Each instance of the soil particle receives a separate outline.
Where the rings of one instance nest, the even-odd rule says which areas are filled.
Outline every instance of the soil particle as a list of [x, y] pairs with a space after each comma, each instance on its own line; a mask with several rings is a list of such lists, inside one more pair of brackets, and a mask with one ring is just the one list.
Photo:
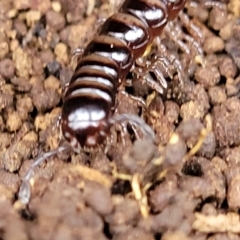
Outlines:
[[[204, 158], [199, 158], [192, 161], [196, 161], [190, 164], [199, 164], [200, 170], [199, 168], [197, 172], [193, 171], [193, 167], [192, 166], [189, 170], [189, 166], [185, 166], [184, 172], [188, 175], [180, 180], [180, 184], [181, 188], [186, 190], [190, 193], [196, 198], [201, 198], [205, 199], [214, 197], [214, 201], [215, 201], [219, 204], [221, 204], [224, 200], [226, 193], [226, 184], [224, 176], [222, 172], [216, 169], [212, 163], [206, 159]], [[189, 175], [194, 175], [196, 176], [196, 172], [199, 176], [197, 177], [190, 177]]]
[[35, 74], [36, 76], [39, 75], [43, 74], [44, 70], [43, 72], [44, 68], [43, 70], [44, 65], [41, 61], [41, 60], [38, 55], [40, 54], [37, 54], [37, 57], [33, 59], [32, 66], [33, 70], [32, 68], [33, 72], [32, 73], [33, 77]]
[[[239, 171], [235, 168], [231, 167], [229, 168], [228, 179], [228, 186], [227, 199], [229, 208], [233, 210], [237, 210], [240, 206], [239, 201], [240, 194], [239, 187], [240, 182]], [[229, 173], [231, 174], [229, 177]]]
[[224, 158], [225, 159], [228, 166], [225, 170], [228, 187], [227, 198], [229, 207], [234, 210], [238, 208], [239, 208], [239, 201], [237, 200], [239, 197], [239, 167], [238, 167], [240, 164], [239, 159], [240, 155], [240, 151], [239, 147], [234, 147], [236, 148], [227, 148], [222, 151], [221, 154]]
[[[13, 93], [12, 95], [10, 91], [9, 93], [7, 92], [1, 92], [0, 97], [0, 110], [4, 109], [8, 109], [11, 105], [12, 107], [13, 101]], [[5, 87], [7, 86], [3, 87], [6, 89]]]
[[108, 158], [107, 157], [103, 152], [98, 152], [94, 158], [93, 156], [91, 163], [91, 167], [98, 170], [103, 173], [107, 174], [111, 174], [112, 170], [112, 167], [110, 163]]
[[195, 73], [195, 78], [197, 82], [202, 84], [205, 88], [208, 88], [216, 85], [220, 80], [220, 74], [218, 68], [214, 66], [207, 66], [205, 67], [198, 67]]
[[[57, 234], [54, 229], [57, 227], [65, 226], [68, 233], [71, 233], [71, 239], [78, 238], [82, 236], [91, 234], [88, 230], [92, 229], [91, 237], [98, 233], [101, 240], [101, 232], [103, 229], [103, 224], [101, 218], [91, 209], [85, 206], [82, 194], [79, 190], [67, 184], [55, 182], [49, 185], [49, 187], [42, 197], [36, 201], [32, 202], [31, 207], [32, 211], [38, 216], [39, 227], [33, 226], [29, 229], [32, 236], [41, 236], [41, 239], [47, 239], [51, 238], [56, 239], [55, 235]], [[52, 209], [49, 212], [49, 206]], [[59, 218], [61, 220], [59, 223]]]
[[231, 56], [238, 67], [239, 69], [240, 67], [240, 52], [239, 41], [240, 43], [239, 32], [240, 25], [236, 20], [231, 27], [232, 38], [230, 38], [226, 44], [225, 49], [230, 56]]
[[239, 116], [239, 110], [238, 110], [240, 106], [239, 99], [235, 98], [229, 98], [225, 103], [220, 106], [215, 106], [213, 109], [213, 129], [217, 142], [220, 147], [225, 146], [238, 145], [240, 142], [239, 125], [240, 127]]
[[[164, 209], [162, 212], [154, 216], [155, 222], [154, 220], [155, 230], [157, 232], [165, 232], [167, 229], [171, 231], [180, 229], [179, 230], [184, 233], [187, 234], [191, 231], [191, 223], [193, 219], [189, 218], [188, 215], [196, 206], [197, 205], [197, 201], [194, 202], [190, 196], [183, 192], [179, 191], [172, 199], [171, 203], [166, 207]], [[180, 204], [181, 202], [181, 207], [177, 204]], [[169, 216], [173, 216], [170, 219]]]
[[49, 26], [54, 30], [57, 31], [59, 31], [63, 29], [65, 25], [65, 20], [64, 16], [60, 13], [56, 12], [52, 10], [51, 10], [47, 12], [46, 17], [46, 21]]
[[50, 50], [52, 49], [48, 49], [44, 50], [43, 49], [40, 53], [39, 51], [39, 58], [41, 61], [43, 66], [46, 66], [49, 62], [53, 62], [54, 60], [54, 53]]
[[181, 166], [181, 162], [187, 151], [187, 149], [186, 144], [182, 137], [177, 134], [173, 134], [171, 137], [171, 138], [166, 146], [163, 151], [162, 154], [164, 156], [164, 160], [163, 165], [167, 167], [172, 166], [177, 166], [180, 164]]
[[235, 24], [233, 26], [233, 30], [232, 28], [233, 34], [233, 38], [234, 38], [238, 41], [240, 41], [240, 36], [239, 32], [240, 26], [238, 21], [235, 21]]
[[210, 37], [206, 39], [203, 47], [205, 52], [207, 53], [211, 53], [220, 52], [224, 49], [224, 41], [219, 37], [213, 36], [211, 37]]
[[228, 234], [214, 234], [214, 235], [209, 237], [208, 240], [239, 240], [240, 238], [240, 237], [235, 234], [230, 233]]
[[180, 111], [180, 115], [183, 119], [184, 120], [188, 120], [192, 118], [201, 119], [207, 112], [210, 107], [209, 104], [209, 98], [206, 92], [203, 87], [199, 84], [193, 88], [193, 90], [190, 95], [192, 100], [188, 102], [181, 105]]
[[203, 171], [204, 179], [208, 182], [209, 182], [214, 192], [214, 196], [216, 197], [217, 201], [217, 202], [221, 204], [224, 200], [226, 193], [226, 181], [222, 171], [216, 168], [214, 164], [206, 159], [207, 158], [199, 158], [198, 161], [200, 163], [202, 171]]
[[211, 161], [214, 165], [216, 169], [218, 169], [219, 172], [226, 172], [227, 166], [227, 165], [224, 159], [221, 158], [217, 156], [216, 156], [214, 157], [213, 157]]
[[214, 205], [210, 203], [206, 203], [202, 208], [201, 212], [205, 215], [217, 215], [217, 213], [216, 209]]
[[0, 147], [1, 149], [5, 149], [11, 142], [11, 137], [9, 133], [1, 133], [0, 136]]
[[20, 129], [20, 128], [22, 124], [21, 118], [20, 117], [17, 112], [9, 112], [7, 119], [6, 125], [7, 127], [10, 132], [14, 132]]
[[67, 17], [67, 20], [70, 24], [72, 22], [76, 22], [80, 20], [82, 20], [83, 17], [87, 7], [88, 1], [84, 0], [85, 1], [81, 0], [74, 1], [76, 0], [71, 0], [66, 2], [65, 0], [60, 0], [59, 2], [61, 5], [63, 12], [64, 13], [65, 13]]
[[17, 31], [17, 35], [16, 38], [19, 39], [24, 37], [27, 33], [27, 28], [25, 24], [22, 20], [18, 19], [17, 19], [13, 22], [14, 26], [13, 24], [15, 30]]
[[117, 240], [123, 240], [127, 239], [129, 240], [133, 239], [146, 240], [154, 240], [154, 237], [149, 233], [143, 230], [138, 228], [133, 228], [135, 229], [130, 229], [123, 233], [118, 235], [112, 239]]
[[[83, 21], [81, 24], [71, 25], [62, 30], [60, 34], [60, 39], [70, 47], [72, 51], [75, 50], [80, 47], [80, 48], [85, 46], [88, 40], [90, 40], [91, 36], [93, 36], [94, 32], [96, 29], [94, 26], [96, 20], [96, 16], [92, 16], [91, 14], [91, 18], [88, 18], [84, 20]], [[79, 45], [79, 43], [82, 43], [82, 45]]]
[[238, 67], [239, 69], [240, 67], [240, 52], [239, 41], [235, 40], [236, 39], [231, 39], [226, 45], [226, 51], [227, 51], [229, 55], [231, 55], [235, 63]]
[[166, 181], [161, 184], [155, 189], [151, 191], [150, 192], [150, 203], [153, 211], [156, 212], [161, 212], [172, 200], [177, 193], [178, 192], [177, 183], [177, 177], [173, 175], [169, 175], [171, 176], [168, 176], [167, 181]]
[[234, 25], [236, 21], [237, 20], [231, 19], [233, 20], [226, 21], [223, 27], [220, 29], [219, 34], [223, 39], [224, 40], [229, 40], [232, 36], [233, 31], [232, 30]]
[[[28, 239], [26, 231], [25, 225], [18, 214], [19, 213], [16, 213], [12, 207], [10, 202], [9, 201], [1, 200], [0, 202], [0, 206], [2, 210], [0, 216], [0, 226], [2, 233], [1, 232], [1, 237], [3, 237], [3, 239], [13, 239], [26, 240]], [[14, 227], [14, 231], [12, 231], [13, 227]]]
[[27, 120], [28, 116], [29, 113], [33, 111], [33, 107], [32, 100], [29, 96], [23, 96], [22, 98], [18, 98], [17, 100], [16, 107], [18, 114], [22, 121], [23, 120]]
[[1, 200], [1, 201], [5, 198], [11, 201], [13, 200], [15, 196], [15, 192], [18, 190], [19, 186], [19, 177], [16, 175], [14, 175], [5, 171], [2, 169], [0, 172], [0, 179], [1, 191], [5, 191], [9, 193], [6, 195], [2, 193]]
[[192, 4], [187, 4], [187, 8], [189, 16], [195, 16], [197, 20], [199, 20], [201, 22], [206, 22], [206, 19], [207, 21], [209, 15], [209, 11], [205, 8], [197, 8], [193, 6], [190, 5]]
[[210, 11], [209, 16], [208, 25], [213, 28], [213, 29], [218, 31], [224, 26], [226, 22], [227, 14], [226, 8], [224, 9], [216, 8], [214, 8]]
[[29, 9], [38, 10], [43, 13], [46, 13], [49, 8], [50, 10], [51, 4], [50, 0], [46, 0], [42, 1], [38, 0], [31, 0], [29, 1], [21, 0], [17, 2], [14, 2], [15, 8], [20, 10]]
[[[147, 139], [148, 140], [137, 140], [134, 144], [132, 148], [124, 155], [122, 161], [123, 161], [123, 165], [127, 168], [130, 173], [131, 174], [138, 173], [146, 177], [153, 176], [154, 174], [153, 170], [157, 167], [153, 165], [151, 161], [159, 156], [156, 145], [153, 145], [152, 141]], [[145, 149], [144, 153], [140, 150]]]
[[14, 172], [18, 170], [19, 169], [21, 165], [23, 160], [28, 158], [30, 157], [33, 150], [36, 145], [37, 139], [37, 135], [33, 132], [29, 132], [19, 141], [17, 141], [10, 146], [4, 154], [3, 157], [3, 162], [4, 168], [10, 172]]
[[148, 123], [153, 126], [153, 128], [156, 134], [156, 141], [157, 143], [166, 144], [168, 141], [170, 137], [170, 136], [174, 129], [174, 125], [170, 122], [169, 122], [168, 118], [164, 115], [164, 105], [162, 99], [159, 97], [155, 97], [157, 98], [154, 98], [148, 107]]
[[[167, 232], [164, 234], [163, 235], [161, 239], [164, 240], [189, 240], [189, 239], [186, 235], [179, 231], [170, 231], [172, 232]], [[197, 239], [199, 238], [194, 238]]]
[[239, 94], [240, 86], [240, 77], [235, 78], [237, 79], [228, 78], [226, 84], [226, 93], [228, 97], [238, 96], [237, 95]]
[[84, 188], [83, 192], [83, 196], [85, 200], [87, 205], [91, 207], [94, 210], [101, 215], [105, 215], [110, 214], [113, 208], [113, 207], [110, 195], [110, 190], [104, 187], [98, 183], [94, 182], [87, 182], [85, 187]]
[[170, 123], [176, 123], [178, 122], [179, 114], [180, 110], [178, 105], [175, 102], [171, 101], [166, 101], [165, 104], [165, 114], [167, 118]]
[[216, 151], [216, 145], [217, 147], [216, 140], [215, 136], [213, 132], [210, 132], [205, 138], [200, 149], [199, 150], [197, 154], [198, 155], [205, 157], [209, 159], [211, 159], [214, 155]]
[[47, 113], [44, 115], [38, 115], [35, 119], [35, 120], [34, 124], [36, 129], [39, 130], [45, 130], [50, 127], [52, 127], [52, 125], [56, 119], [56, 117], [57, 119], [60, 113], [60, 109], [59, 108], [55, 108], [55, 109], [51, 111], [53, 112]]
[[31, 89], [31, 85], [28, 80], [24, 79], [26, 78], [21, 78], [15, 77], [10, 79], [11, 82], [14, 86], [17, 91], [22, 92], [29, 92]]
[[14, 76], [14, 72], [15, 70], [13, 62], [9, 59], [6, 58], [1, 61], [0, 62], [0, 76], [1, 74], [4, 78], [9, 79], [13, 77]]
[[9, 44], [7, 40], [8, 39], [4, 37], [4, 34], [0, 34], [0, 51], [1, 49], [0, 54], [0, 59], [3, 59], [9, 52]]
[[60, 83], [52, 76], [51, 76], [43, 82], [41, 78], [36, 77], [31, 79], [32, 88], [31, 91], [31, 95], [33, 96], [38, 95], [38, 98], [33, 98], [33, 104], [37, 109], [39, 112], [43, 112], [47, 110], [47, 109], [51, 109], [52, 107], [57, 105], [60, 101], [61, 96], [59, 91], [60, 90], [56, 88], [56, 85], [60, 87]]
[[113, 207], [113, 212], [105, 217], [105, 221], [110, 224], [110, 231], [112, 235], [122, 233], [120, 232], [125, 232], [126, 230], [131, 229], [131, 226], [134, 226], [139, 218], [140, 214], [138, 202], [132, 199], [125, 199], [121, 196], [115, 195], [117, 196], [112, 197]]
[[225, 102], [227, 98], [226, 91], [225, 93], [225, 88], [224, 88], [220, 86], [214, 86], [210, 88], [209, 89], [208, 93], [209, 95], [209, 99], [212, 105], [217, 105]]
[[219, 65], [219, 69], [221, 76], [224, 76], [226, 78], [234, 78], [236, 75], [238, 70], [236, 65], [233, 60], [233, 59], [226, 55], [222, 55], [218, 57]]
[[236, 148], [226, 148], [221, 151], [221, 156], [225, 159], [226, 163], [229, 167], [235, 167], [239, 165], [240, 164], [239, 159], [240, 155], [240, 151], [239, 147], [234, 147]]
[[54, 52], [56, 56], [56, 60], [63, 65], [67, 64], [69, 62], [69, 58], [67, 52], [67, 46], [63, 43], [60, 43], [56, 44], [56, 45], [54, 49]]
[[26, 50], [24, 50], [20, 47], [18, 47], [13, 53], [13, 57], [12, 55], [13, 60], [16, 70], [16, 72], [17, 76], [28, 79], [29, 78], [29, 74], [32, 70], [32, 59], [30, 55]]
[[52, 61], [54, 62], [49, 62], [46, 67], [45, 69], [46, 73], [47, 76], [52, 75], [56, 77], [59, 77], [60, 73], [61, 66], [59, 62], [57, 61]]
[[127, 109], [129, 114], [137, 114], [139, 111], [139, 106], [137, 101], [133, 101], [135, 100], [130, 98], [129, 97], [128, 95], [123, 93], [119, 93], [117, 97], [118, 105], [116, 110], [118, 114], [121, 114], [126, 113], [126, 109]]
[[192, 119], [184, 121], [181, 122], [176, 130], [176, 134], [177, 132], [181, 137], [181, 138], [187, 142], [188, 147], [193, 147], [199, 137], [200, 132], [203, 127], [202, 123], [197, 119]]

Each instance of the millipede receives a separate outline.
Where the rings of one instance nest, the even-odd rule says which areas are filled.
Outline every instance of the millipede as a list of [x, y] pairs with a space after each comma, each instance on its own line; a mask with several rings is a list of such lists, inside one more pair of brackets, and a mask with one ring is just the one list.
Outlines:
[[[133, 66], [135, 61], [144, 54], [147, 49], [152, 43], [155, 37], [159, 36], [168, 22], [173, 20], [184, 7], [186, 0], [125, 0], [121, 6], [118, 12], [114, 14], [103, 23], [98, 32], [88, 44], [79, 58], [75, 71], [69, 83], [64, 92], [61, 122], [62, 133], [74, 151], [78, 152], [83, 148], [93, 148], [103, 143], [110, 133], [110, 128], [116, 123], [126, 121], [139, 126], [143, 132], [153, 137], [153, 130], [139, 117], [128, 114], [114, 115], [116, 103], [115, 99], [120, 86]], [[19, 192], [19, 199], [23, 202], [28, 203], [30, 196], [30, 190], [29, 181], [33, 173], [33, 168], [50, 156], [66, 149], [63, 145], [57, 149], [47, 153], [35, 161], [25, 176]]]
[[[149, 45], [155, 37], [160, 35], [164, 27], [169, 21], [174, 19], [179, 11], [184, 7], [186, 0], [144, 0], [146, 1], [138, 0], [134, 1], [126, 0], [120, 8], [118, 13], [111, 16], [101, 27], [99, 32], [86, 47], [78, 63], [73, 76], [69, 83], [63, 99], [62, 120], [61, 120], [63, 135], [74, 149], [85, 147], [94, 147], [104, 141], [112, 124], [118, 120], [112, 117], [115, 107], [115, 100], [119, 85], [131, 69], [135, 60], [143, 55]], [[125, 116], [130, 122], [135, 121], [131, 116]]]

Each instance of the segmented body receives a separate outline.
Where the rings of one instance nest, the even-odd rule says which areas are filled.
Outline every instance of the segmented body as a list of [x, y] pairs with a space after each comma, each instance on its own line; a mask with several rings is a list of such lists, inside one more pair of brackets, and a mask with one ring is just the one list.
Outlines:
[[62, 119], [62, 129], [64, 137], [67, 139], [75, 150], [84, 147], [95, 147], [100, 144], [105, 140], [109, 133], [110, 128], [113, 123], [111, 120], [115, 107], [115, 99], [119, 86], [133, 66], [134, 62], [137, 58], [142, 56], [155, 37], [160, 35], [163, 29], [167, 23], [175, 18], [180, 10], [184, 7], [186, 0], [126, 0], [120, 8], [118, 12], [110, 17], [101, 27], [100, 31], [86, 47], [81, 58], [78, 63], [74, 74], [65, 93], [63, 100]]

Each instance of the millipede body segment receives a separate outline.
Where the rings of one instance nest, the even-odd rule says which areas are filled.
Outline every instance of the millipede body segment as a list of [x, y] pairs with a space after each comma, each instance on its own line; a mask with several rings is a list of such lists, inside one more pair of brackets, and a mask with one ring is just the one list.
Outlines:
[[119, 86], [133, 66], [135, 60], [142, 56], [155, 37], [160, 35], [165, 25], [176, 17], [179, 11], [183, 9], [186, 0], [126, 0], [120, 8], [118, 12], [110, 17], [101, 27], [98, 33], [86, 47], [81, 58], [78, 63], [73, 76], [66, 90], [63, 100], [62, 118], [61, 122], [62, 130], [64, 136], [75, 150], [84, 147], [95, 147], [103, 142], [109, 134], [110, 128], [117, 120], [112, 117], [115, 109], [115, 99]]

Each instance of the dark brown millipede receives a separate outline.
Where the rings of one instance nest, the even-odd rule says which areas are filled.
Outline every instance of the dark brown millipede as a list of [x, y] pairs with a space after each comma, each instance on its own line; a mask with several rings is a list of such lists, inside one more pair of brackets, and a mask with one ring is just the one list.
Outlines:
[[[167, 23], [175, 18], [185, 5], [186, 0], [125, 0], [118, 12], [114, 14], [103, 23], [97, 35], [92, 39], [83, 52], [79, 60], [73, 76], [70, 81], [63, 96], [63, 103], [61, 121], [62, 132], [64, 136], [74, 150], [78, 151], [83, 148], [93, 148], [103, 143], [109, 134], [110, 129], [112, 125], [118, 122], [127, 121], [140, 127], [142, 131], [151, 137], [154, 135], [151, 129], [140, 117], [127, 114], [118, 115], [114, 116], [116, 94], [117, 94], [119, 87], [131, 69], [135, 61], [144, 54], [147, 48], [153, 41], [155, 37], [160, 35]], [[30, 188], [29, 181], [33, 173], [33, 169], [49, 156], [63, 151], [67, 148], [61, 145], [59, 148], [47, 153], [35, 161], [25, 176], [19, 192], [19, 198], [23, 203], [28, 203], [30, 198]]]
[[[62, 121], [61, 119], [62, 131], [64, 136], [74, 149], [78, 149], [84, 147], [94, 147], [102, 143], [109, 134], [110, 127], [117, 121], [113, 116], [115, 107], [115, 100], [119, 85], [126, 76], [132, 67], [135, 60], [143, 55], [149, 45], [155, 37], [160, 35], [164, 27], [170, 20], [174, 19], [179, 11], [184, 7], [186, 0], [134, 0], [136, 1], [126, 0], [120, 8], [118, 12], [110, 17], [101, 27], [99, 32], [86, 47], [78, 63], [73, 76], [70, 82], [63, 98]], [[135, 122], [131, 115], [124, 117], [130, 122]]]

